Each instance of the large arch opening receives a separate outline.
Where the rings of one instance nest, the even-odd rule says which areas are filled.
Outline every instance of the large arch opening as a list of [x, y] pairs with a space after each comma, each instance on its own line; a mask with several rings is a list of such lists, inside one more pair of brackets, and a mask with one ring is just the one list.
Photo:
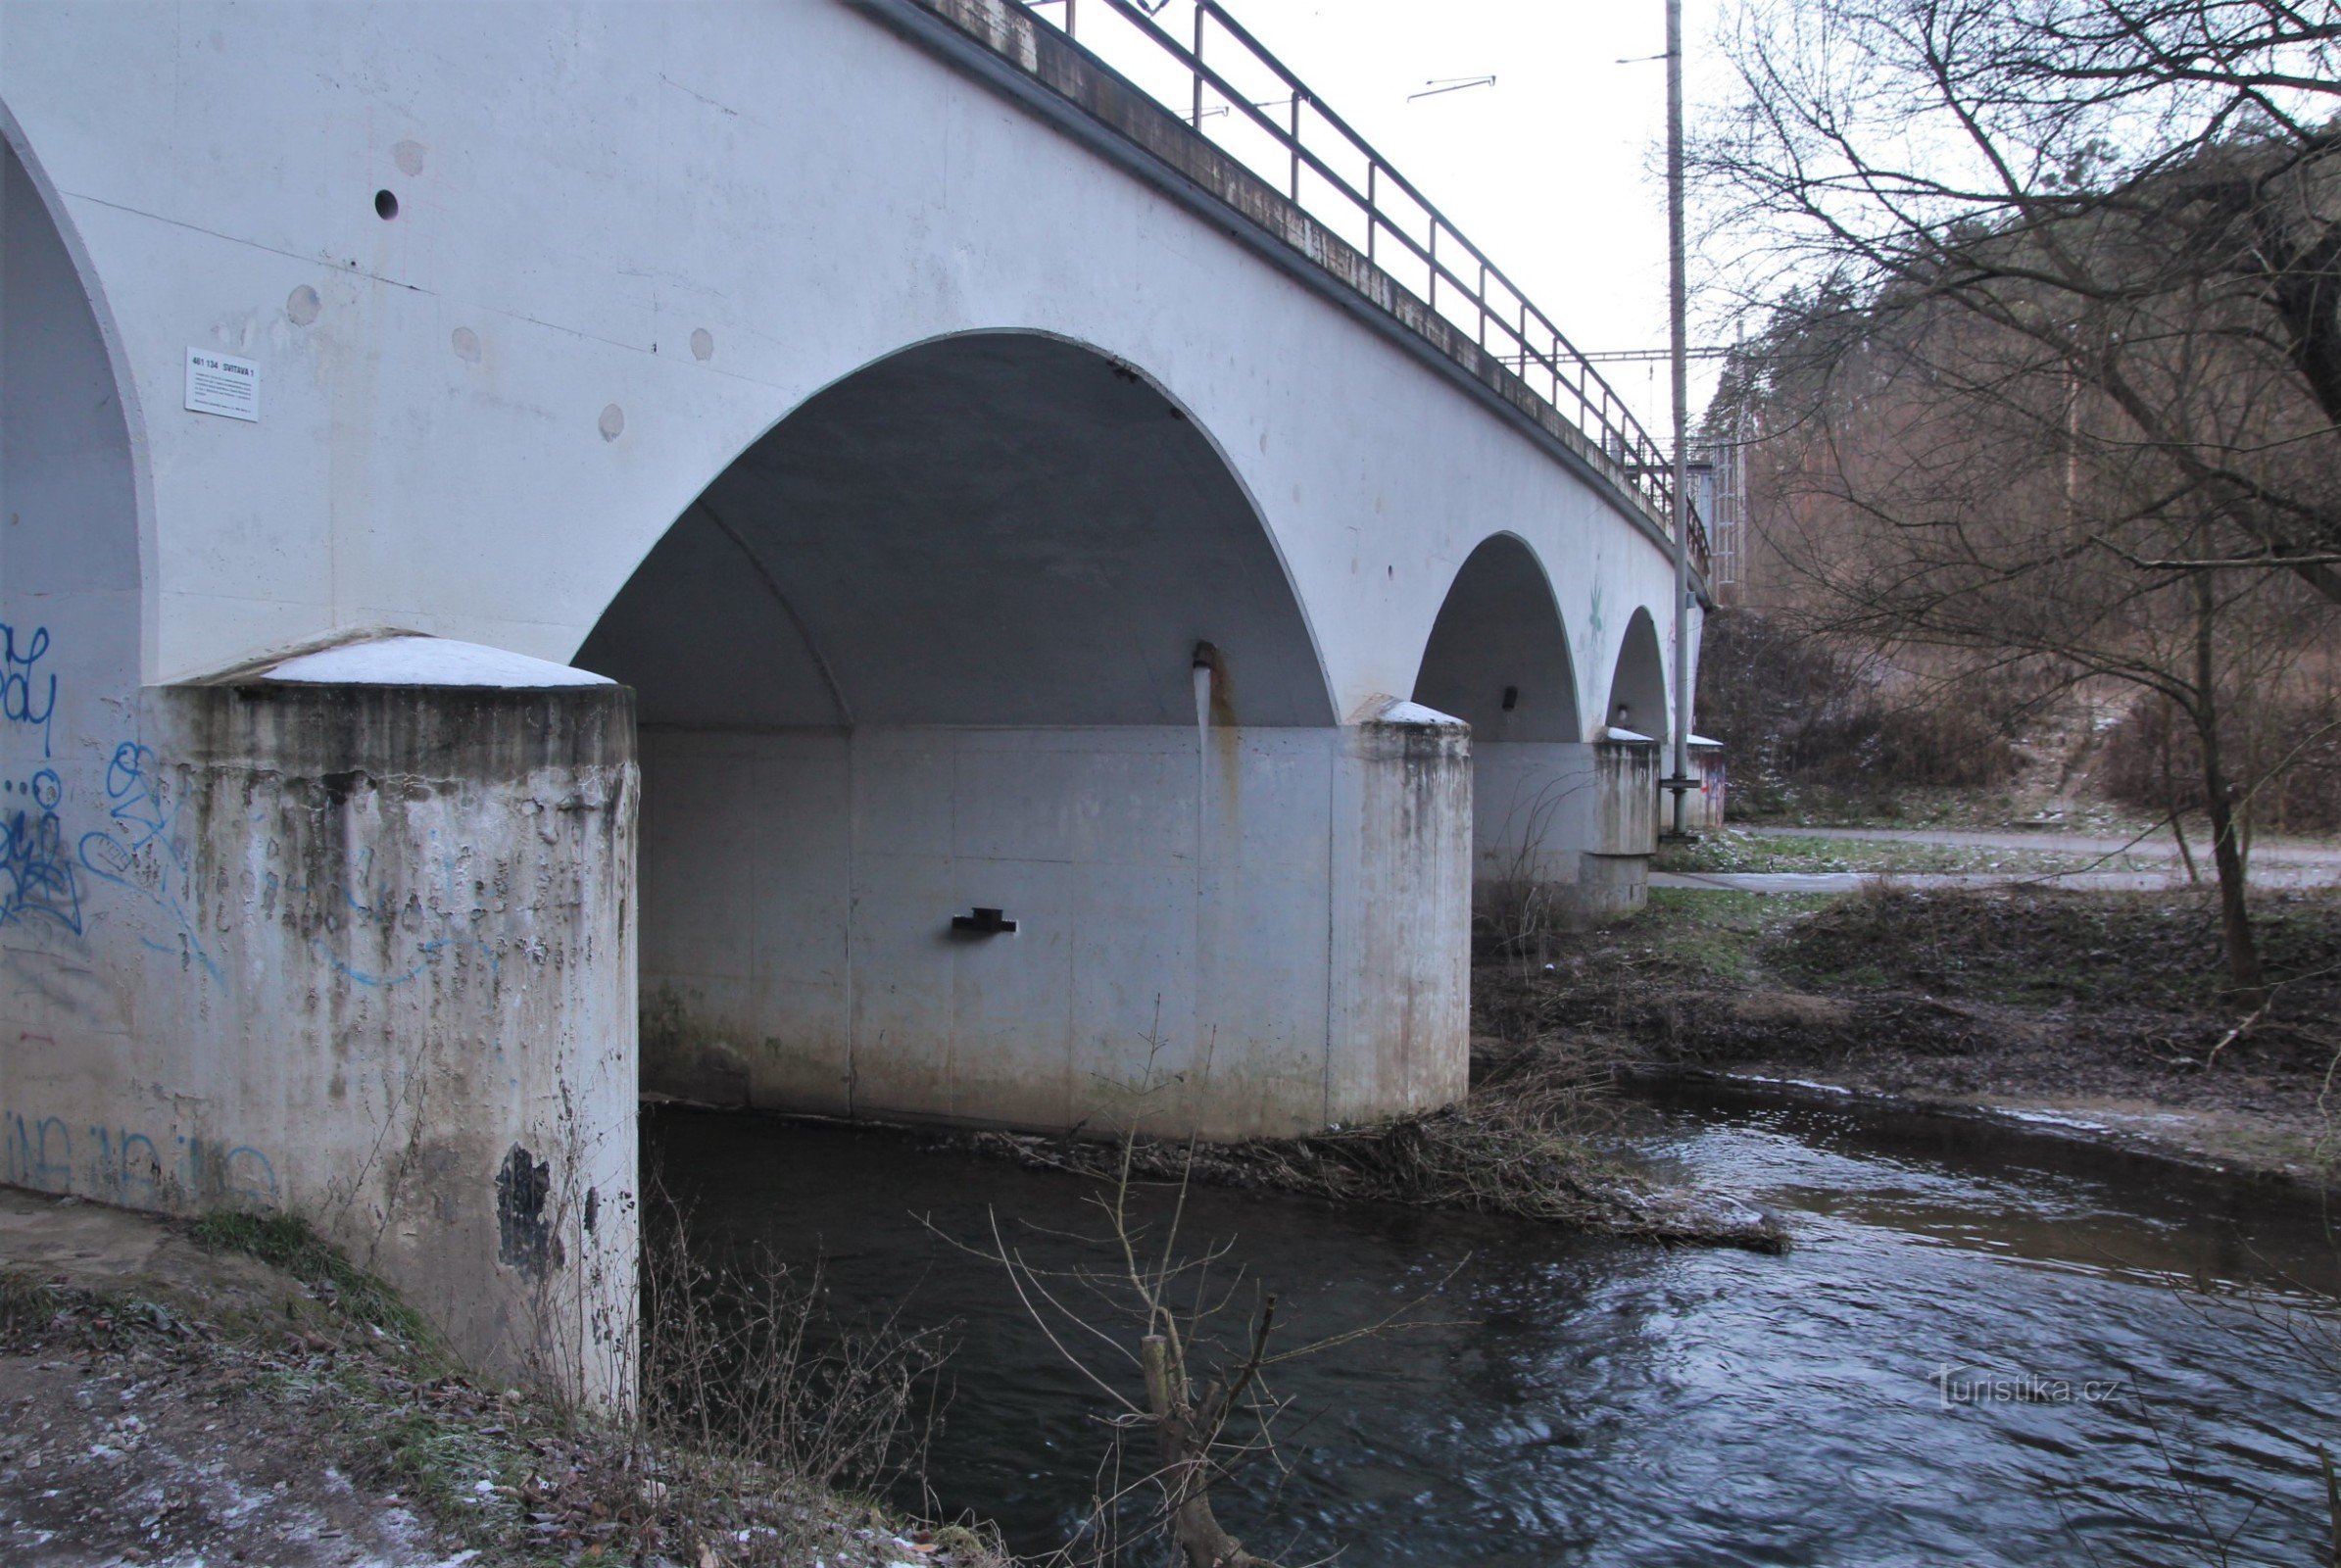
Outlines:
[[982, 333], [930, 341], [865, 368], [813, 397], [734, 461], [649, 553], [574, 661], [637, 689], [642, 750], [641, 946], [645, 1088], [714, 1102], [1045, 1128], [1147, 1121], [1225, 1134], [1292, 1129], [1343, 1114], [1353, 1077], [1374, 1104], [1409, 1102], [1415, 1091], [1340, 1061], [1375, 995], [1335, 972], [1358, 922], [1335, 908], [1337, 860], [1356, 829], [1337, 777], [1353, 767], [1304, 614], [1266, 527], [1217, 449], [1182, 409], [1130, 367], [1086, 347], [1034, 333]]
[[1583, 856], [1591, 845], [1595, 754], [1585, 738], [1566, 627], [1550, 580], [1531, 548], [1516, 536], [1500, 533], [1482, 542], [1459, 568], [1434, 624], [1416, 680], [1414, 701], [1468, 720], [1473, 727], [1474, 909], [1482, 928], [1506, 948], [1535, 943], [1542, 931], [1573, 919]]
[[35, 768], [73, 760], [72, 738], [119, 726], [118, 707], [138, 685], [142, 611], [137, 491], [127, 416], [90, 294], [31, 173], [13, 148], [0, 146], [0, 511], [11, 522], [0, 538], [0, 618], [11, 630], [6, 657], [12, 695], [21, 680], [29, 700], [10, 703], [0, 726], [0, 758], [20, 781]]
[[[112, 845], [123, 799], [115, 749], [136, 741], [143, 613], [137, 464], [125, 399], [105, 341], [94, 285], [75, 263], [63, 221], [16, 147], [0, 142], [0, 774], [8, 779], [0, 819], [13, 853], [0, 885], [0, 973], [6, 974], [5, 1042], [0, 1044], [0, 1095], [21, 1114], [56, 1114], [67, 1127], [105, 1123], [135, 1076], [113, 1068], [134, 1024], [125, 987], [108, 965], [133, 966], [137, 950], [122, 928], [124, 899], [84, 864], [79, 845]], [[70, 1157], [10, 1151], [5, 1180], [57, 1189], [86, 1178]]]
[[1524, 540], [1501, 533], [1485, 540], [1468, 557], [1452, 582], [1432, 630], [1415, 685], [1414, 700], [1472, 723], [1477, 753], [1489, 744], [1584, 741], [1574, 669], [1559, 605], [1541, 565]]
[[1227, 715], [1245, 727], [1329, 724], [1332, 706], [1304, 618], [1263, 525], [1221, 457], [1177, 406], [1131, 368], [1087, 348], [1036, 334], [989, 333], [939, 339], [876, 363], [814, 396], [732, 463], [652, 551], [581, 648], [576, 662], [635, 685], [645, 726], [1193, 725], [1195, 647], [1211, 641], [1228, 666]]
[[1642, 735], [1663, 748], [1671, 739], [1665, 666], [1654, 619], [1646, 608], [1635, 609], [1623, 637], [1610, 683], [1606, 721], [1609, 727]]

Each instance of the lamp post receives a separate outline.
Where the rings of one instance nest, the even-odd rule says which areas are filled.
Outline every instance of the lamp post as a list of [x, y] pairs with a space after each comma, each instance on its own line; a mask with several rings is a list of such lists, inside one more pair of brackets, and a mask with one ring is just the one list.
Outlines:
[[1689, 535], [1690, 504], [1688, 497], [1685, 242], [1683, 151], [1682, 0], [1667, 0], [1666, 16], [1670, 358], [1674, 447], [1672, 474], [1675, 584], [1674, 592], [1673, 752], [1671, 776], [1661, 782], [1673, 795], [1673, 834], [1686, 836], [1686, 792], [1694, 785], [1688, 774], [1689, 690], [1688, 667]]

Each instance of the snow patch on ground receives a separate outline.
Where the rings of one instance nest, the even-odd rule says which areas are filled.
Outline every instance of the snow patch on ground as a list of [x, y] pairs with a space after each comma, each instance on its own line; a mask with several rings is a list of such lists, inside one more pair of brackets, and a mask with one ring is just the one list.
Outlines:
[[264, 671], [261, 678], [275, 682], [309, 684], [473, 687], [530, 689], [616, 684], [606, 677], [566, 665], [482, 645], [418, 635], [402, 635], [348, 644], [291, 658]]
[[2100, 1132], [2109, 1130], [2104, 1123], [2051, 1112], [2008, 1107], [1993, 1107], [1999, 1114], [2021, 1122], [2061, 1127], [2079, 1131]]
[[1796, 1078], [1774, 1077], [1744, 1073], [1729, 1073], [1724, 1076], [1734, 1082], [1780, 1087], [1789, 1087], [1837, 1096], [1851, 1096], [1855, 1091], [1843, 1086]]

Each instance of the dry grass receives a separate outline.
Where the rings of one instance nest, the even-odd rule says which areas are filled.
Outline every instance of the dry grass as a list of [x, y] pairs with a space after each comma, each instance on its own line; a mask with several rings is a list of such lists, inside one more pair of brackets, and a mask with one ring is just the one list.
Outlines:
[[[849, 1326], [827, 1317], [820, 1270], [793, 1268], [758, 1242], [719, 1255], [654, 1180], [646, 1200], [642, 1253], [641, 1425], [647, 1436], [691, 1454], [694, 1464], [668, 1467], [667, 1488], [702, 1513], [737, 1492], [737, 1471], [748, 1466], [811, 1494], [841, 1489], [880, 1495], [922, 1473], [927, 1420], [950, 1347], [943, 1330], [908, 1331], [890, 1320]], [[773, 1560], [792, 1560], [779, 1543]]]
[[[501, 1563], [670, 1562], [718, 1568], [798, 1568], [818, 1558], [832, 1568], [868, 1568], [912, 1556], [951, 1568], [986, 1568], [1005, 1561], [991, 1535], [908, 1522], [873, 1496], [914, 1473], [923, 1455], [929, 1395], [947, 1348], [936, 1335], [830, 1322], [816, 1274], [800, 1274], [759, 1250], [714, 1258], [689, 1245], [679, 1210], [654, 1196], [645, 1208], [639, 1408], [631, 1421], [609, 1421], [546, 1392], [498, 1388], [466, 1376], [388, 1287], [356, 1267], [295, 1219], [212, 1218], [197, 1228], [204, 1241], [291, 1268], [317, 1306], [297, 1331], [218, 1349], [252, 1367], [251, 1384], [313, 1447], [365, 1487], [397, 1489], [454, 1540]], [[0, 1289], [0, 1313], [24, 1293]]]

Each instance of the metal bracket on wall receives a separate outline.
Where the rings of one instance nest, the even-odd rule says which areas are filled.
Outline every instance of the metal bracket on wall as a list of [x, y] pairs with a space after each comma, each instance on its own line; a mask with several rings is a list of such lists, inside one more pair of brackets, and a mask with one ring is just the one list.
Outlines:
[[1003, 917], [1003, 912], [1000, 907], [974, 906], [971, 913], [953, 916], [950, 925], [954, 932], [982, 935], [992, 935], [1017, 932], [1018, 924], [1015, 920]]

